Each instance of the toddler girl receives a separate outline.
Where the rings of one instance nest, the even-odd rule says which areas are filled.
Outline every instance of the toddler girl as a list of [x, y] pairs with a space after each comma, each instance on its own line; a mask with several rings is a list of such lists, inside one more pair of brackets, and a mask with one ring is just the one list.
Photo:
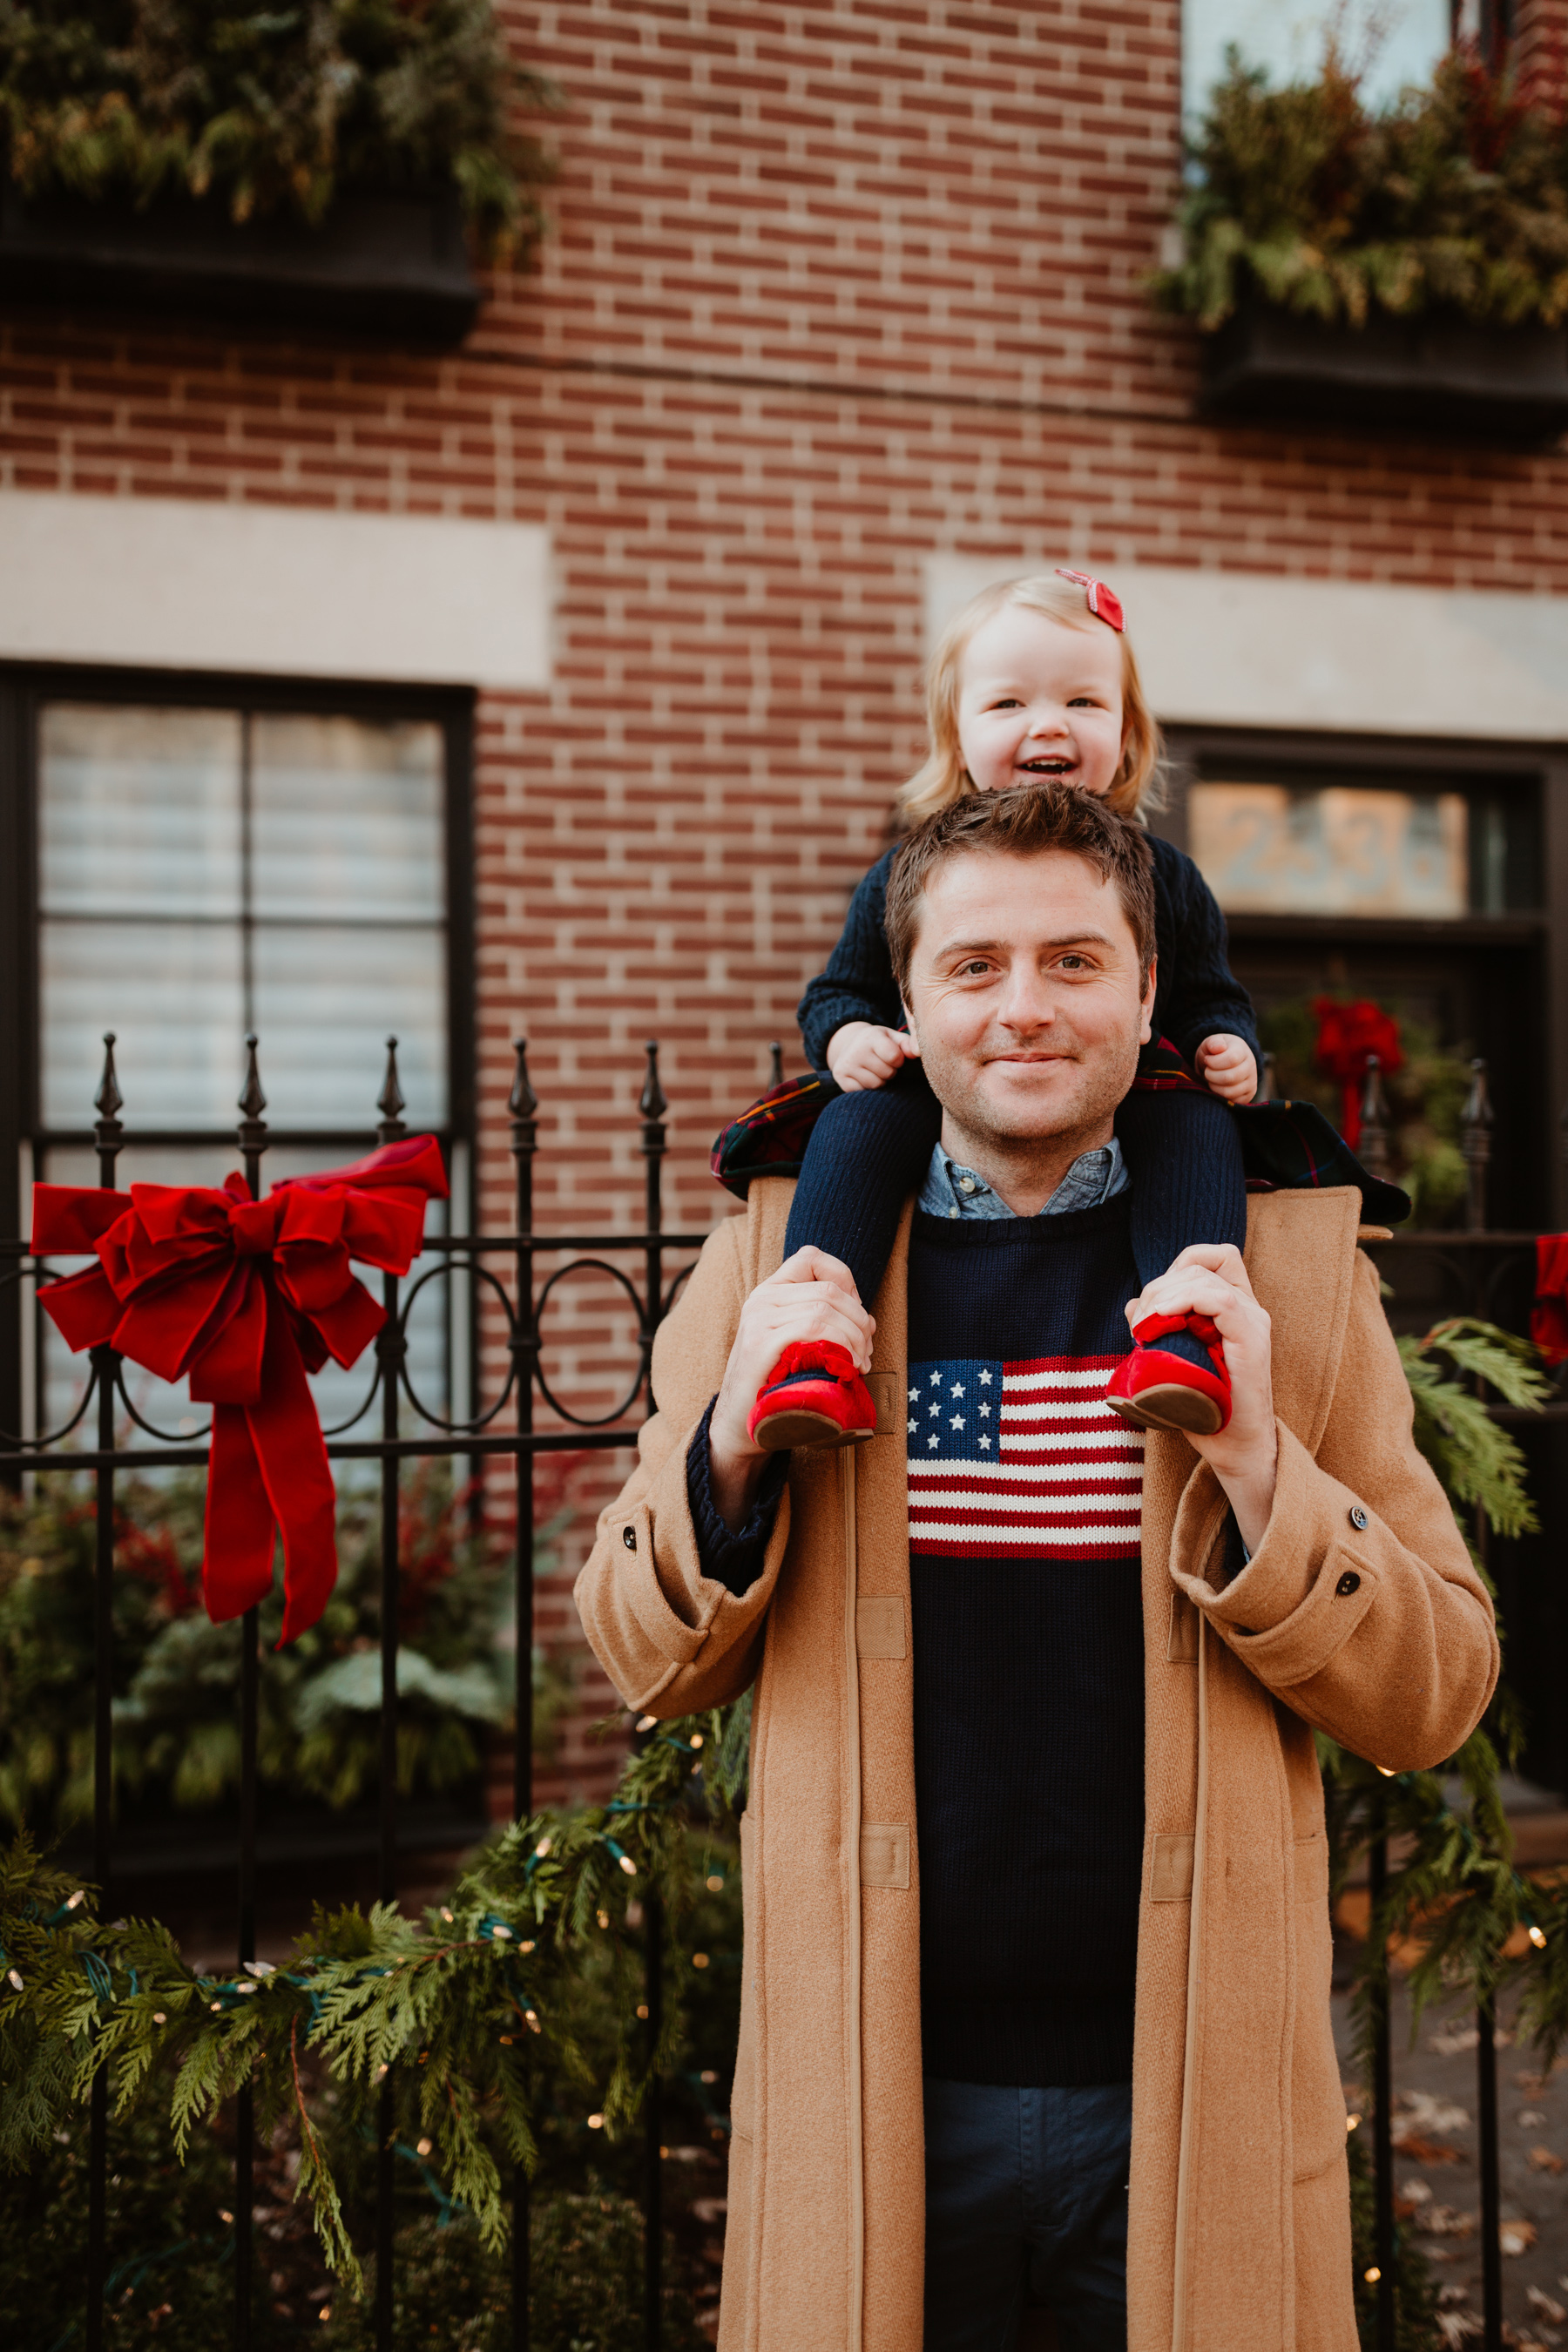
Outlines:
[[[992, 585], [973, 599], [948, 627], [931, 665], [927, 697], [931, 753], [900, 794], [905, 814], [918, 821], [967, 792], [1009, 790], [1055, 777], [1101, 797], [1122, 816], [1136, 821], [1155, 775], [1161, 739], [1144, 699], [1120, 602], [1103, 582], [1059, 567], [1056, 573]], [[1157, 908], [1157, 987], [1152, 1026], [1194, 1065], [1204, 1087], [1185, 1086], [1168, 1049], [1144, 1048], [1138, 1081], [1117, 1112], [1116, 1135], [1132, 1181], [1131, 1241], [1139, 1276], [1147, 1286], [1191, 1243], [1245, 1243], [1246, 1184], [1239, 1139], [1226, 1105], [1254, 1098], [1259, 1051], [1249, 998], [1228, 969], [1224, 918], [1195, 866], [1168, 842], [1152, 835]], [[882, 925], [890, 849], [858, 886], [840, 941], [797, 1009], [809, 1058], [844, 1090], [825, 1108], [810, 1137], [790, 1215], [785, 1255], [810, 1243], [846, 1262], [863, 1304], [875, 1299], [906, 1199], [921, 1185], [942, 1117], [905, 1029]], [[1167, 1328], [1153, 1319], [1136, 1328], [1134, 1350], [1112, 1378], [1107, 1401], [1131, 1423], [1211, 1434], [1229, 1421], [1229, 1385], [1216, 1331], [1202, 1324]], [[870, 1394], [844, 1349], [826, 1347], [812, 1356], [794, 1348], [760, 1394], [749, 1423], [754, 1442], [770, 1450], [803, 1444], [840, 1444], [874, 1432]], [[986, 1189], [958, 1172], [966, 1194]]]

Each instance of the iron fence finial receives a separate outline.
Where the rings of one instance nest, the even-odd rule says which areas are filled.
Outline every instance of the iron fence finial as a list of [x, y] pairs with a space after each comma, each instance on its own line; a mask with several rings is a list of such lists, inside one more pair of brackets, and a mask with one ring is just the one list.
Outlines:
[[117, 1041], [117, 1032], [103, 1033], [102, 1042], [105, 1049], [101, 1077], [94, 1100], [100, 1122], [119, 1124], [117, 1115], [123, 1106], [123, 1099], [118, 1085], [113, 1049]]
[[1484, 1230], [1487, 1221], [1487, 1184], [1494, 1117], [1489, 1098], [1487, 1061], [1479, 1055], [1471, 1060], [1471, 1083], [1461, 1118], [1461, 1145], [1468, 1178], [1467, 1226], [1471, 1231]]
[[657, 1041], [647, 1041], [645, 1045], [647, 1067], [638, 1106], [646, 1123], [661, 1120], [668, 1108], [668, 1103], [661, 1086], [658, 1069], [658, 1046]]
[[527, 1062], [528, 1041], [524, 1036], [513, 1039], [514, 1065], [513, 1081], [508, 1101], [508, 1109], [514, 1123], [532, 1121], [539, 1108], [539, 1101], [530, 1081]]
[[247, 1071], [243, 1088], [237, 1106], [247, 1122], [258, 1122], [267, 1107], [267, 1100], [259, 1077], [258, 1056], [258, 1038], [256, 1033], [247, 1033], [245, 1039], [247, 1055]]
[[770, 1044], [771, 1071], [771, 1087], [775, 1089], [783, 1083], [783, 1048], [780, 1041], [774, 1040]]
[[384, 1146], [406, 1135], [406, 1126], [400, 1115], [406, 1104], [399, 1082], [396, 1060], [397, 1037], [389, 1034], [386, 1039], [387, 1059], [383, 1086], [375, 1106], [383, 1115], [376, 1129], [378, 1142]]
[[123, 1139], [123, 1125], [117, 1115], [122, 1107], [122, 1097], [118, 1085], [113, 1051], [117, 1033], [110, 1032], [102, 1034], [105, 1050], [102, 1072], [94, 1104], [99, 1115], [95, 1123], [94, 1140], [99, 1162], [100, 1184], [107, 1188], [115, 1184], [115, 1161]]
[[268, 1147], [267, 1124], [261, 1115], [267, 1107], [267, 1098], [260, 1082], [258, 1057], [258, 1038], [255, 1033], [247, 1033], [247, 1063], [245, 1083], [237, 1106], [243, 1115], [237, 1129], [237, 1145], [245, 1161], [247, 1185], [253, 1198], [259, 1198], [259, 1171], [261, 1156]]
[[1385, 1180], [1389, 1167], [1387, 1110], [1381, 1076], [1381, 1056], [1369, 1052], [1361, 1109], [1361, 1133], [1357, 1154], [1369, 1175]]

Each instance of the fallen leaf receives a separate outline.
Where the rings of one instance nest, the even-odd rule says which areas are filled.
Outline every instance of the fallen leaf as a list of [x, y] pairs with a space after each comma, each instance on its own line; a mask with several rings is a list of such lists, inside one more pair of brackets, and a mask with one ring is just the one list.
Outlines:
[[1479, 2315], [1467, 2311], [1440, 2309], [1436, 2315], [1436, 2324], [1446, 2352], [1454, 2352], [1454, 2348], [1481, 2336], [1484, 2332], [1483, 2323]]
[[1555, 2175], [1562, 2175], [1568, 2167], [1568, 2160], [1542, 2146], [1531, 2148], [1529, 2153], [1528, 2161], [1532, 2169]]
[[1423, 2232], [1435, 2236], [1468, 2236], [1474, 2231], [1479, 2216], [1475, 2211], [1460, 2211], [1444, 2205], [1435, 2205], [1420, 2213], [1415, 2225]]
[[1545, 2114], [1539, 2110], [1527, 2108], [1520, 2112], [1516, 2119], [1519, 2128], [1527, 2130], [1538, 2128], [1544, 2125], [1548, 2119]]
[[1505, 2256], [1523, 2255], [1535, 2242], [1538, 2234], [1536, 2226], [1527, 2220], [1510, 2220], [1500, 2223], [1499, 2239], [1501, 2251]]
[[1444, 2135], [1467, 2128], [1471, 2121], [1468, 2111], [1451, 2102], [1428, 2093], [1415, 2092], [1400, 2095], [1391, 2124], [1391, 2135], [1395, 2146], [1403, 2146], [1411, 2136]]
[[1396, 2136], [1394, 2142], [1401, 2155], [1415, 2162], [1428, 2165], [1457, 2163], [1461, 2160], [1460, 2151], [1447, 2142], [1431, 2140], [1413, 2133], [1404, 2137]]
[[1545, 2323], [1553, 2326], [1561, 2326], [1568, 2322], [1568, 2309], [1540, 2287], [1531, 2284], [1527, 2290], [1527, 2299], [1531, 2307]]
[[1442, 2286], [1438, 2293], [1437, 2301], [1440, 2308], [1448, 2308], [1468, 2302], [1470, 2290], [1467, 2284], [1452, 2283]]
[[1413, 2208], [1429, 2201], [1433, 2195], [1431, 2185], [1418, 2176], [1400, 2183], [1397, 2193]]

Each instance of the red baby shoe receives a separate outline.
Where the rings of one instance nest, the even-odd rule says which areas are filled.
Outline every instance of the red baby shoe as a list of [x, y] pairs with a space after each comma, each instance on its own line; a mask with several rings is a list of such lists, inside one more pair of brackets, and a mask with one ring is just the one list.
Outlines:
[[[1110, 1410], [1133, 1425], [1172, 1431], [1196, 1436], [1213, 1436], [1226, 1428], [1231, 1415], [1231, 1385], [1217, 1327], [1211, 1318], [1194, 1316], [1150, 1316], [1133, 1327], [1134, 1349], [1116, 1369], [1103, 1396]], [[1178, 1329], [1188, 1331], [1204, 1345], [1214, 1367], [1212, 1371], [1150, 1343]]]
[[876, 1409], [868, 1389], [847, 1350], [835, 1342], [792, 1343], [784, 1351], [757, 1398], [748, 1420], [748, 1435], [766, 1452], [806, 1446], [843, 1446], [875, 1435]]

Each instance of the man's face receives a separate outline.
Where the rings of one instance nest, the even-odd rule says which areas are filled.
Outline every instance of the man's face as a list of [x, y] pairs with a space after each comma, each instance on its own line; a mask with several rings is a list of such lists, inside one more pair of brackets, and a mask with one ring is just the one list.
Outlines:
[[1140, 1045], [1151, 1034], [1155, 973], [1141, 987], [1136, 942], [1113, 884], [1076, 854], [1050, 851], [1023, 856], [976, 850], [953, 856], [937, 867], [923, 895], [907, 990], [907, 1012], [931, 1087], [957, 1127], [972, 1138], [1000, 1142], [1086, 1135], [1082, 1149], [1109, 1139], [1110, 1118], [1132, 1081]]

